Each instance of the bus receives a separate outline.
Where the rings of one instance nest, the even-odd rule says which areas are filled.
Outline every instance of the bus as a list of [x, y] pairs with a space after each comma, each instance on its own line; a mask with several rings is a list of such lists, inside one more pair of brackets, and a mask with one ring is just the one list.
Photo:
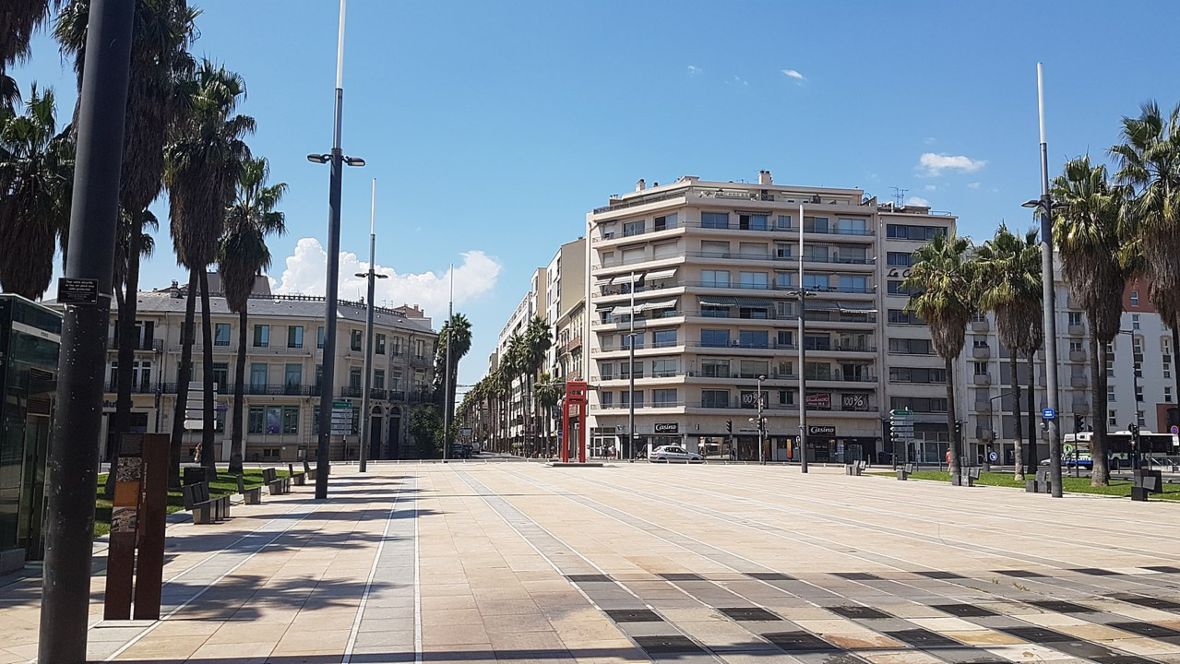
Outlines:
[[[1139, 434], [1141, 461], [1144, 465], [1167, 465], [1180, 457], [1180, 435], [1168, 433], [1155, 433], [1141, 430]], [[1112, 471], [1132, 467], [1133, 437], [1130, 431], [1120, 431], [1106, 432], [1106, 442], [1109, 469]], [[1080, 432], [1065, 435], [1063, 439], [1063, 463], [1068, 466], [1077, 465], [1084, 468], [1092, 467], [1091, 442], [1093, 432]]]

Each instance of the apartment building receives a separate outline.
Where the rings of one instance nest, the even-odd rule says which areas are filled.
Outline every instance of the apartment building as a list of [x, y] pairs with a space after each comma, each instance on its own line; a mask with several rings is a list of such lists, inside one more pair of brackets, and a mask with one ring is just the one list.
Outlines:
[[[955, 217], [921, 207], [881, 204], [858, 189], [775, 185], [768, 171], [761, 171], [757, 183], [707, 182], [688, 175], [669, 185], [647, 187], [641, 179], [635, 190], [586, 215], [590, 243], [586, 309], [588, 377], [593, 386], [590, 411], [592, 451], [628, 453], [627, 428], [630, 405], [635, 409], [634, 455], [649, 445], [678, 444], [707, 455], [758, 459], [756, 416], [760, 376], [769, 460], [798, 459], [799, 403], [806, 402], [811, 460], [879, 459], [886, 449], [884, 424], [890, 407], [906, 406], [917, 412], [919, 436], [932, 442], [947, 441], [945, 379], [930, 372], [942, 365], [933, 353], [926, 327], [896, 318], [908, 297], [899, 289], [905, 266], [888, 264], [887, 256], [908, 254], [935, 235], [954, 229]], [[799, 289], [807, 292], [805, 335], [798, 336]], [[634, 392], [629, 391], [631, 343], [635, 354]], [[807, 350], [806, 366], [798, 366], [799, 343]], [[799, 395], [799, 372], [807, 379], [806, 394]], [[886, 330], [900, 325], [885, 344]], [[802, 254], [804, 267], [801, 280], [797, 263]]]
[[561, 246], [545, 268], [548, 282], [545, 318], [553, 335], [553, 345], [548, 352], [545, 370], [553, 380], [561, 381], [582, 376], [582, 333], [584, 328], [586, 243], [584, 236]]
[[[1126, 431], [1131, 423], [1136, 423], [1145, 431], [1168, 432], [1173, 425], [1180, 425], [1177, 409], [1171, 332], [1147, 299], [1147, 284], [1131, 283], [1123, 294], [1122, 333], [1109, 345], [1107, 409], [1107, 430]], [[959, 388], [965, 396], [960, 402], [966, 406], [964, 440], [977, 458], [994, 449], [1003, 463], [1013, 463], [1017, 417], [1010, 363], [1010, 351], [999, 342], [992, 315], [977, 315], [970, 325], [961, 364]], [[1096, 410], [1092, 400], [1089, 326], [1064, 283], [1057, 287], [1058, 419], [1062, 433], [1074, 433], [1081, 417], [1082, 426], [1092, 426]], [[1033, 369], [1035, 380], [1033, 435], [1038, 444], [1038, 458], [1048, 458], [1048, 439], [1041, 425], [1040, 410], [1048, 405], [1042, 353], [1038, 351]], [[1020, 406], [1024, 441], [1029, 439], [1028, 401], [1029, 370], [1027, 356], [1018, 357], [1017, 379], [1022, 391]]]
[[[229, 460], [232, 425], [227, 423], [236, 381], [244, 383], [246, 461], [291, 461], [315, 458], [324, 338], [324, 297], [271, 294], [266, 279], [259, 278], [249, 304], [245, 375], [236, 375], [240, 317], [228, 309], [216, 274], [210, 274], [211, 312], [213, 327], [214, 381], [217, 386], [215, 426], [218, 460]], [[375, 309], [371, 413], [362, 419], [363, 376], [366, 304], [341, 300], [339, 306], [333, 400], [350, 403], [353, 411], [353, 434], [332, 438], [332, 459], [358, 458], [361, 422], [367, 419], [371, 433], [370, 458], [399, 458], [413, 443], [408, 430], [411, 409], [429, 399], [437, 334], [428, 318], [415, 306]], [[169, 288], [137, 294], [132, 432], [171, 432], [187, 288], [174, 284]], [[115, 411], [118, 336], [117, 313], [112, 313], [102, 440], [106, 442], [110, 417]], [[198, 310], [197, 341], [193, 346], [194, 382], [203, 380], [202, 343]], [[200, 431], [184, 435], [183, 447], [187, 456], [201, 439]]]

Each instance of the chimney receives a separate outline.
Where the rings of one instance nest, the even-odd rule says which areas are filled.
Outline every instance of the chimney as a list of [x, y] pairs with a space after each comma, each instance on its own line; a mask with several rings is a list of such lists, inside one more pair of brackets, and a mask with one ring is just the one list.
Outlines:
[[641, 178], [637, 181], [635, 191], [638, 192], [644, 191], [646, 187], [644, 178]]
[[759, 176], [758, 183], [761, 185], [769, 185], [773, 184], [771, 172], [768, 170], [759, 170]]

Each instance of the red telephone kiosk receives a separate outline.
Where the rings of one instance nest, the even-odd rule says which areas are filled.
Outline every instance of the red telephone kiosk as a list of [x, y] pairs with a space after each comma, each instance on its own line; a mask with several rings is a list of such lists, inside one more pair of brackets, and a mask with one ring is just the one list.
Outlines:
[[560, 447], [560, 461], [567, 464], [570, 460], [570, 448], [575, 436], [577, 440], [577, 459], [579, 463], [585, 463], [587, 459], [586, 454], [586, 413], [588, 409], [588, 387], [586, 381], [566, 381], [565, 396], [563, 400], [562, 411], [562, 437]]

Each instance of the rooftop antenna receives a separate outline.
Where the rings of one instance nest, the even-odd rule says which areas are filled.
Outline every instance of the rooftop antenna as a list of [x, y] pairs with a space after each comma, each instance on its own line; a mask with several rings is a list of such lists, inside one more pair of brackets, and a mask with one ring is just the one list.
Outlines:
[[895, 207], [903, 207], [906, 194], [908, 193], [908, 189], [894, 186], [892, 187], [894, 194]]

